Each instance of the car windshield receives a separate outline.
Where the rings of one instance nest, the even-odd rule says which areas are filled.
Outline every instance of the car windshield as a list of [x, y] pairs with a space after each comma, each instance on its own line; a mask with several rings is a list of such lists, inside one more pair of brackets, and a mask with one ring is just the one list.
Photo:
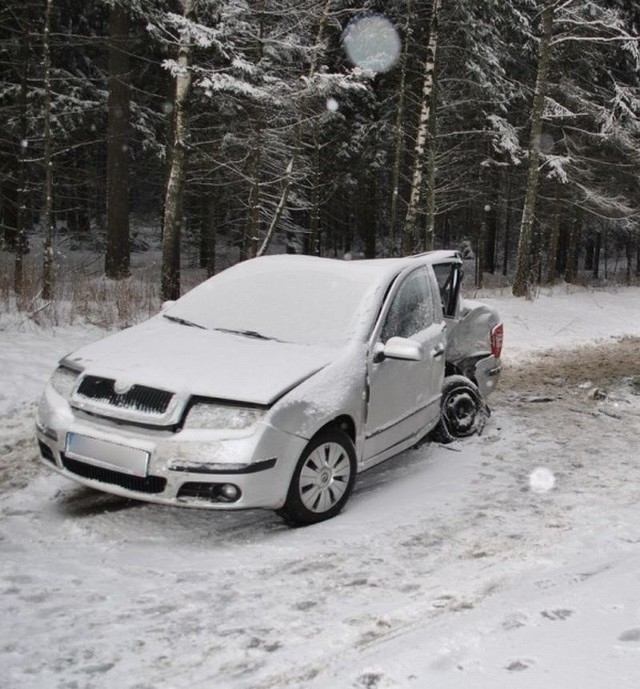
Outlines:
[[364, 263], [349, 263], [341, 261], [296, 256], [265, 257], [245, 262], [224, 271], [192, 290], [163, 313], [174, 322], [234, 333], [256, 339], [270, 339], [307, 345], [340, 346], [364, 330], [377, 313], [372, 306], [380, 279], [380, 272]]

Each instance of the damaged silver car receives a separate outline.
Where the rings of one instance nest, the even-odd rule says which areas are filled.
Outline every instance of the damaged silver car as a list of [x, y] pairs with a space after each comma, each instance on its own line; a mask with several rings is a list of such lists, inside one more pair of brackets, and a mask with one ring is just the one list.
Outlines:
[[347, 261], [294, 255], [262, 257], [241, 263], [212, 277], [149, 320], [65, 356], [45, 389], [37, 414], [37, 435], [43, 463], [72, 480], [117, 495], [170, 505], [216, 509], [267, 508], [277, 510], [289, 523], [308, 524], [336, 515], [347, 502], [357, 474], [405, 450], [431, 432], [444, 441], [474, 433], [485, 411], [484, 399], [499, 378], [502, 330], [496, 312], [460, 299], [461, 260], [455, 252], [436, 252], [408, 258]]

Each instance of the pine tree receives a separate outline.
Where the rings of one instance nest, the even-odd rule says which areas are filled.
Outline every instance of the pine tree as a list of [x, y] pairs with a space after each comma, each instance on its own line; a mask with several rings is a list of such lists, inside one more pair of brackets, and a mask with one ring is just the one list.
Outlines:
[[525, 200], [519, 237], [516, 271], [513, 283], [512, 291], [515, 296], [524, 296], [527, 292], [527, 286], [529, 279], [529, 254], [538, 186], [540, 153], [542, 129], [542, 117], [543, 113], [551, 53], [551, 42], [553, 33], [556, 4], [556, 0], [544, 0], [536, 80], [532, 108], [528, 152], [528, 163], [527, 184], [525, 194]]

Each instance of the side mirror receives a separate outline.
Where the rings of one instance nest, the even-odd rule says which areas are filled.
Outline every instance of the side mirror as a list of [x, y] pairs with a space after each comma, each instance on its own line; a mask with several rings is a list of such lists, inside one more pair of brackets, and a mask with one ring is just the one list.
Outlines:
[[377, 345], [374, 355], [374, 361], [379, 361], [385, 358], [410, 361], [422, 361], [424, 357], [422, 346], [417, 342], [410, 339], [399, 337], [391, 337], [384, 346], [381, 344]]

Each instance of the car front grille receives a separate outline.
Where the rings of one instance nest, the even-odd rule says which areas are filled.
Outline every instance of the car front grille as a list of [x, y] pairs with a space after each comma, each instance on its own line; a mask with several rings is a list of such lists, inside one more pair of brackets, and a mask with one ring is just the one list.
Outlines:
[[61, 455], [63, 466], [69, 471], [81, 477], [121, 487], [132, 491], [149, 494], [156, 494], [164, 491], [166, 484], [166, 478], [154, 476], [139, 477], [112, 470], [101, 468], [70, 458], [63, 454]]
[[164, 414], [173, 396], [171, 392], [140, 385], [134, 385], [126, 392], [122, 394], [116, 393], [114, 389], [115, 380], [111, 379], [88, 375], [82, 379], [77, 391], [77, 395], [98, 402], [119, 408], [133, 410], [143, 413], [154, 415]]

